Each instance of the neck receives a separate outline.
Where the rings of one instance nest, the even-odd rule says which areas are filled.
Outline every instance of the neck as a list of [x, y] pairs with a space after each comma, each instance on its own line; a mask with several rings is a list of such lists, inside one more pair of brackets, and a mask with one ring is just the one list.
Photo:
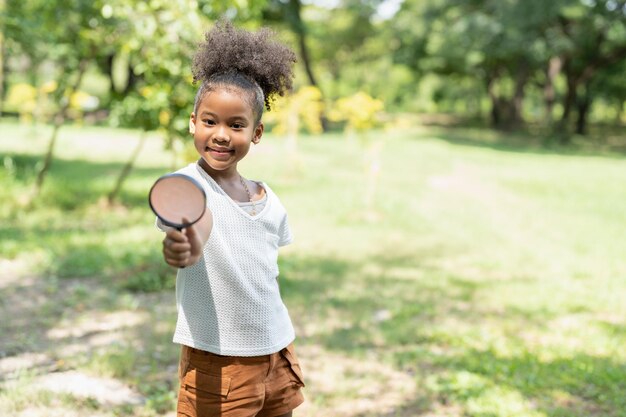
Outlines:
[[[202, 158], [198, 163], [201, 168], [212, 178], [223, 191], [225, 193], [234, 201], [253, 202], [252, 195], [249, 188], [234, 166], [224, 171], [212, 169]], [[253, 206], [253, 213], [257, 213], [256, 212]]]
[[239, 182], [240, 175], [237, 170], [236, 165], [226, 170], [216, 170], [212, 168], [208, 165], [204, 159], [199, 159], [198, 163], [201, 168], [218, 183], [222, 182]]

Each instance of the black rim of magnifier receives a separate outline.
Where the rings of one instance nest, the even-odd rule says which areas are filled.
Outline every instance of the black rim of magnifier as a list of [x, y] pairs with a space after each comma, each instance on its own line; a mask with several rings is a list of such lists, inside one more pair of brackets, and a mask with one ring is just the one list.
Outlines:
[[[198, 181], [191, 177], [187, 175], [176, 173], [172, 173], [160, 177], [153, 185], [150, 190], [148, 200], [150, 207], [157, 217], [162, 221], [165, 226], [173, 227], [179, 230], [190, 226], [197, 222], [204, 214], [206, 210], [206, 193]], [[182, 177], [189, 181], [201, 191], [204, 197], [204, 202], [202, 212], [199, 217], [192, 222], [186, 223], [176, 223], [170, 222], [162, 218], [157, 212], [152, 204], [151, 197], [153, 190], [160, 181], [172, 177]]]

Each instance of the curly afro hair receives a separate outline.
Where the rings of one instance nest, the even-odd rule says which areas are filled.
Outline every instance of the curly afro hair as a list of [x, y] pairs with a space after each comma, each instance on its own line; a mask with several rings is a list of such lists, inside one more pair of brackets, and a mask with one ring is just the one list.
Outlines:
[[215, 27], [205, 34], [205, 41], [200, 43], [193, 60], [192, 70], [194, 82], [201, 82], [194, 104], [194, 112], [197, 112], [197, 107], [206, 93], [221, 88], [238, 89], [246, 93], [246, 98], [251, 106], [257, 123], [260, 121], [264, 106], [269, 111], [276, 95], [282, 95], [292, 88], [293, 65], [296, 61], [295, 53], [288, 47], [272, 39], [274, 32], [266, 28], [253, 32], [237, 29], [228, 21], [223, 20], [217, 23]]

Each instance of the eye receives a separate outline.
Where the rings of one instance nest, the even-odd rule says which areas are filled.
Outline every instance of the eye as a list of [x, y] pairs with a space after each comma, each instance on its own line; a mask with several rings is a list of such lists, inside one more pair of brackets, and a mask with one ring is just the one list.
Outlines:
[[211, 126], [215, 125], [215, 124], [214, 120], [210, 119], [204, 119], [203, 122], [207, 125]]
[[234, 129], [237, 130], [243, 129], [245, 126], [241, 123], [236, 123], [238, 122], [234, 123], [230, 126]]

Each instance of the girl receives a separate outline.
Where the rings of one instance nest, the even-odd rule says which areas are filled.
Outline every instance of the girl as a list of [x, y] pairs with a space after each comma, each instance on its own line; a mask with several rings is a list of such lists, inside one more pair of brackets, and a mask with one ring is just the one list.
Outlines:
[[200, 45], [193, 62], [194, 81], [201, 81], [189, 124], [200, 159], [177, 172], [196, 178], [207, 194], [207, 210], [199, 222], [181, 232], [158, 224], [167, 234], [163, 242], [163, 255], [166, 263], [179, 268], [176, 283], [178, 315], [174, 341], [182, 345], [179, 375], [180, 385], [177, 410], [179, 416], [266, 417], [291, 416], [293, 409], [303, 402], [301, 389], [304, 385], [301, 370], [293, 348], [294, 330], [287, 310], [279, 294], [277, 256], [279, 247], [289, 244], [292, 239], [284, 207], [267, 184], [243, 178], [236, 167], [252, 146], [260, 142], [264, 129], [261, 119], [263, 108], [270, 109], [272, 97], [291, 88], [295, 55], [290, 49], [272, 39], [273, 33], [266, 29], [254, 33], [236, 29], [224, 21], [207, 33], [205, 42]]

